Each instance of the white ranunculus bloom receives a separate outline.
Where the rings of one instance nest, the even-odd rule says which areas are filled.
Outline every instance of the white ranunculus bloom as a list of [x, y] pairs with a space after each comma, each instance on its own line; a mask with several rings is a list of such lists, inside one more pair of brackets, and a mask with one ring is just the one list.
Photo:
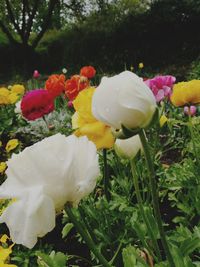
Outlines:
[[19, 101], [15, 104], [15, 110], [14, 108], [15, 113], [20, 114], [21, 114], [21, 100]]
[[0, 198], [13, 198], [17, 200], [9, 205], [0, 218], [1, 223], [5, 222], [9, 228], [11, 237], [14, 243], [26, 245], [28, 248], [32, 248], [37, 242], [37, 237], [41, 237], [51, 230], [55, 227], [55, 218], [56, 210], [61, 210], [66, 202], [70, 202], [76, 206], [82, 198], [90, 193], [94, 189], [99, 172], [98, 157], [95, 145], [85, 137], [77, 137], [73, 135], [66, 137], [60, 134], [56, 134], [41, 141], [25, 149], [20, 154], [13, 154], [12, 158], [7, 161], [8, 168], [6, 172], [7, 178], [0, 188]]
[[139, 135], [136, 135], [132, 137], [127, 139], [116, 139], [114, 147], [116, 152], [118, 156], [129, 159], [134, 158], [139, 151], [140, 149], [141, 151], [143, 150], [142, 143], [141, 143]]
[[97, 119], [112, 127], [116, 129], [120, 129], [122, 124], [126, 127], [133, 129], [146, 127], [150, 122], [152, 118], [156, 108], [156, 103], [154, 95], [140, 77], [129, 71], [124, 71], [118, 75], [111, 77], [103, 77], [100, 84], [95, 91], [92, 101], [92, 112], [94, 116]]

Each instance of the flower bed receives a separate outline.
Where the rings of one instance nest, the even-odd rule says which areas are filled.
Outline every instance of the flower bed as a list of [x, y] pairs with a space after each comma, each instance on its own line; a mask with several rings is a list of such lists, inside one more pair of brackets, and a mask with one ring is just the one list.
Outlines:
[[[200, 266], [200, 235], [199, 214], [200, 194], [199, 177], [200, 161], [199, 120], [200, 80], [176, 83], [176, 78], [169, 75], [143, 79], [129, 70], [111, 77], [103, 77], [98, 85], [92, 81], [97, 71], [91, 66], [84, 66], [79, 73], [67, 78], [64, 74], [53, 74], [43, 83], [38, 71], [34, 72], [32, 80], [26, 85], [15, 85], [0, 88], [0, 176], [1, 180], [0, 193], [0, 221], [2, 225], [0, 235], [0, 266], [47, 266], [51, 267], [78, 266], [104, 266], [135, 267], [155, 266], [159, 267], [170, 266]], [[142, 76], [142, 67], [139, 74]]]

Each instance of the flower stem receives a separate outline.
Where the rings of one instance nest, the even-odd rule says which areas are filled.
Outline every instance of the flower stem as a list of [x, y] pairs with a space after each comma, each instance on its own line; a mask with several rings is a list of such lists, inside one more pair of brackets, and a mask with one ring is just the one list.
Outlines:
[[157, 222], [161, 240], [163, 247], [164, 250], [169, 263], [169, 266], [171, 267], [175, 267], [174, 261], [170, 251], [169, 248], [165, 234], [162, 222], [160, 210], [159, 205], [158, 191], [156, 181], [155, 173], [153, 164], [149, 149], [144, 130], [142, 129], [139, 133], [140, 138], [143, 146], [144, 153], [147, 166], [148, 173], [149, 177], [149, 181], [151, 186], [151, 192], [153, 204], [154, 212]]
[[42, 116], [42, 118], [46, 126], [48, 131], [49, 131], [49, 126], [45, 116], [46, 115]]
[[198, 165], [199, 168], [200, 166], [200, 162], [197, 149], [195, 142], [195, 138], [194, 133], [192, 122], [191, 116], [189, 114], [188, 118], [189, 116], [188, 124], [188, 128], [190, 132], [191, 139], [194, 152], [196, 159], [196, 161]]
[[99, 261], [102, 265], [104, 267], [111, 267], [111, 265], [109, 263], [100, 252], [98, 248], [97, 248], [95, 243], [94, 242], [91, 237], [82, 225], [82, 224], [76, 217], [73, 213], [71, 207], [70, 203], [67, 203], [65, 206], [65, 210], [68, 216], [85, 242], [90, 250], [92, 251], [95, 256]]
[[[138, 177], [136, 169], [135, 161], [134, 158], [130, 160], [132, 176], [133, 176], [133, 181], [135, 189], [136, 196], [139, 207], [140, 212], [142, 216], [143, 220], [145, 223], [149, 234], [153, 244], [155, 250], [158, 254], [158, 258], [160, 262], [162, 258], [161, 257], [160, 251], [158, 246], [156, 236], [155, 238], [152, 229], [152, 227], [147, 219], [144, 211], [142, 198], [140, 192], [138, 181]], [[155, 258], [155, 256], [152, 251], [148, 245], [147, 243], [146, 248], [150, 253], [153, 258]], [[145, 243], [147, 242], [142, 242]]]
[[103, 149], [103, 155], [104, 171], [104, 190], [106, 198], [109, 203], [110, 200], [109, 184], [108, 164], [107, 163], [107, 150], [105, 149]]

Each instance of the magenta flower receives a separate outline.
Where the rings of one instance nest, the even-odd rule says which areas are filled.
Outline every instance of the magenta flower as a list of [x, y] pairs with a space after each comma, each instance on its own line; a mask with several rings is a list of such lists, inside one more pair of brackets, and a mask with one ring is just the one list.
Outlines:
[[47, 90], [41, 89], [34, 89], [36, 90], [29, 91], [26, 93], [22, 99], [21, 104], [22, 115], [28, 120], [35, 120], [44, 116], [44, 115], [49, 113], [53, 111], [54, 109], [54, 102], [51, 96]]
[[159, 102], [165, 98], [169, 98], [172, 92], [172, 88], [174, 83], [175, 83], [176, 79], [174, 76], [168, 75], [164, 75], [166, 76], [155, 76], [154, 78], [144, 81], [146, 84], [152, 91], [155, 97], [157, 102]]

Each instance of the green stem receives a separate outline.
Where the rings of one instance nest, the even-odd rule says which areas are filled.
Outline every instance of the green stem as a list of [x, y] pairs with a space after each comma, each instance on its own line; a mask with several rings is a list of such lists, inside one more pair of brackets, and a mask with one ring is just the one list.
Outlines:
[[49, 132], [49, 126], [45, 116], [45, 114], [42, 118], [47, 128], [48, 132]]
[[104, 267], [111, 267], [111, 265], [109, 263], [100, 252], [96, 245], [82, 225], [82, 223], [78, 220], [77, 219], [75, 215], [73, 214], [70, 203], [67, 203], [65, 206], [65, 210], [68, 216], [85, 242], [90, 250], [92, 251], [95, 256], [99, 261], [102, 265]]
[[189, 128], [192, 143], [194, 152], [195, 153], [196, 161], [199, 167], [200, 167], [200, 162], [197, 149], [195, 142], [195, 137], [194, 133], [193, 128], [191, 117], [189, 114], [188, 118], [189, 116], [188, 126], [188, 130]]
[[[144, 211], [142, 198], [140, 192], [138, 181], [138, 176], [136, 171], [136, 167], [134, 158], [130, 160], [131, 168], [133, 179], [133, 181], [135, 189], [136, 196], [139, 207], [140, 212], [146, 225], [146, 226], [154, 247], [154, 249], [158, 254], [158, 258], [160, 262], [162, 260], [161, 256], [158, 244], [157, 245], [157, 240], [153, 233], [152, 228], [152, 227], [149, 223], [148, 219], [147, 219]], [[142, 242], [146, 244], [146, 248], [149, 252], [154, 259], [155, 257], [151, 249], [146, 242]]]
[[144, 130], [141, 130], [139, 133], [140, 138], [143, 146], [144, 153], [148, 171], [149, 179], [151, 187], [151, 192], [153, 204], [154, 212], [157, 222], [160, 234], [161, 241], [167, 258], [169, 263], [170, 267], [175, 267], [175, 266], [172, 255], [171, 255], [167, 241], [164, 230], [162, 222], [160, 210], [159, 205], [159, 200], [157, 187], [155, 173], [153, 164], [149, 149]]
[[93, 230], [89, 225], [85, 218], [83, 209], [79, 206], [78, 208], [80, 215], [82, 219], [82, 224], [89, 234], [93, 240], [95, 243], [96, 241], [96, 237]]
[[104, 190], [106, 198], [109, 203], [110, 200], [109, 184], [108, 164], [107, 163], [107, 150], [105, 149], [103, 149], [103, 155], [104, 171]]

